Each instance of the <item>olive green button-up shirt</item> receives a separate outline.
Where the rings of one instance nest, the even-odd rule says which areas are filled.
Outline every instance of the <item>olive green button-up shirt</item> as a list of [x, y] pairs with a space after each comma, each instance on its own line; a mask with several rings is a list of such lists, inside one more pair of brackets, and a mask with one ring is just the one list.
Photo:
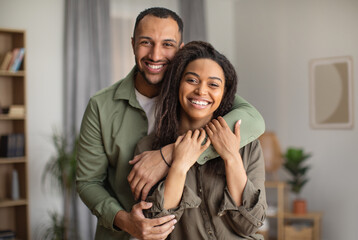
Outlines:
[[[84, 114], [81, 127], [77, 160], [77, 190], [82, 200], [98, 219], [95, 239], [129, 239], [130, 235], [123, 231], [116, 230], [113, 225], [115, 215], [120, 210], [130, 211], [135, 201], [132, 195], [127, 177], [132, 167], [127, 162], [133, 158], [135, 146], [140, 139], [147, 135], [148, 124], [146, 114], [137, 101], [135, 94], [134, 79], [136, 71], [134, 67], [127, 77], [111, 86], [96, 93], [90, 100]], [[238, 119], [242, 119], [241, 130], [241, 143], [245, 145], [260, 136], [264, 131], [265, 126], [262, 117], [257, 110], [238, 95], [235, 99], [233, 110], [224, 118], [232, 128]], [[201, 164], [218, 155], [213, 149], [209, 149], [197, 160]]]

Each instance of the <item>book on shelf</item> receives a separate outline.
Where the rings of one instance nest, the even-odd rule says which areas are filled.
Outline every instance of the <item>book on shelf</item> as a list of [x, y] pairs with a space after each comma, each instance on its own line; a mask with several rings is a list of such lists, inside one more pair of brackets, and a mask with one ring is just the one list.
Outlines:
[[25, 49], [24, 48], [20, 48], [14, 60], [13, 64], [9, 67], [9, 71], [16, 72], [19, 70], [24, 57], [25, 51]]
[[14, 48], [13, 50], [6, 53], [4, 58], [0, 66], [0, 70], [16, 72], [20, 69], [21, 64], [22, 64], [25, 52], [25, 48]]
[[24, 156], [25, 141], [24, 134], [18, 133], [14, 134], [1, 135], [0, 139], [0, 157], [19, 157]]
[[5, 55], [2, 61], [0, 68], [0, 70], [8, 70], [12, 57], [12, 52], [10, 51], [8, 51]]
[[0, 240], [14, 240], [16, 239], [15, 232], [10, 230], [0, 230]]

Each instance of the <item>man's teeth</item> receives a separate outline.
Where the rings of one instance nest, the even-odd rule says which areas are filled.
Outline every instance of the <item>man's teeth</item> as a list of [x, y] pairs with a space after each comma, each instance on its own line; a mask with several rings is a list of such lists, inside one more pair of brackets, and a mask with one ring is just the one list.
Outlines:
[[191, 102], [198, 105], [205, 106], [209, 104], [208, 102], [204, 101], [191, 100]]
[[163, 67], [163, 65], [154, 65], [148, 64], [149, 67], [153, 69], [159, 69]]

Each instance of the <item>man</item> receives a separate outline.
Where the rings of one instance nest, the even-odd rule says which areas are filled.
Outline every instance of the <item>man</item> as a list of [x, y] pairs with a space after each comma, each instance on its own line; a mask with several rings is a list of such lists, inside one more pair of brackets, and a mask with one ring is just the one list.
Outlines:
[[[152, 186], [166, 175], [168, 168], [158, 151], [146, 152], [134, 158], [130, 163], [135, 164], [133, 171], [129, 162], [133, 157], [135, 146], [140, 139], [153, 131], [154, 123], [154, 110], [156, 97], [160, 90], [160, 85], [168, 64], [178, 50], [183, 44], [182, 40], [183, 24], [179, 16], [170, 10], [162, 8], [152, 8], [141, 12], [138, 16], [135, 24], [132, 42], [136, 65], [126, 78], [103, 90], [94, 95], [90, 100], [83, 118], [81, 129], [78, 153], [77, 182], [77, 189], [80, 197], [98, 219], [96, 234], [96, 239], [128, 239], [132, 236], [141, 239], [165, 239], [173, 229], [176, 222], [173, 215], [155, 219], [148, 219], [144, 217], [142, 210], [150, 208], [151, 204], [143, 201], [136, 203], [135, 198], [145, 200], [149, 190]], [[243, 123], [241, 129], [243, 146], [256, 138], [264, 132], [264, 123], [260, 114], [250, 105], [238, 96], [234, 104], [236, 107], [225, 119], [231, 127], [240, 117]], [[171, 162], [171, 145], [163, 147], [163, 155], [167, 161]], [[216, 152], [211, 149], [203, 154], [197, 162], [202, 163]]]

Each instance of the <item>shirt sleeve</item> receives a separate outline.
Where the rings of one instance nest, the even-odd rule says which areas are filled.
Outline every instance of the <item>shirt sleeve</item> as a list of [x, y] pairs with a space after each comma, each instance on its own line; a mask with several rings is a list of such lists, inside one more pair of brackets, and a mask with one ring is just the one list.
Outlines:
[[251, 144], [248, 150], [248, 153], [244, 153], [243, 162], [248, 161], [247, 173], [248, 179], [243, 194], [243, 203], [241, 206], [237, 206], [230, 193], [227, 187], [225, 188], [223, 200], [219, 209], [218, 216], [225, 218], [227, 221], [238, 234], [248, 236], [256, 232], [263, 224], [263, 222], [266, 217], [266, 210], [267, 206], [266, 202], [265, 185], [264, 187], [265, 176], [264, 161], [259, 142], [257, 140]]
[[[241, 137], [240, 144], [240, 148], [245, 146], [256, 139], [265, 132], [265, 123], [263, 118], [256, 108], [240, 96], [236, 94], [233, 105], [232, 110], [223, 117], [227, 123], [229, 127], [233, 130], [236, 122], [241, 119], [240, 135]], [[212, 159], [218, 157], [218, 155], [212, 145], [199, 157], [198, 162], [200, 164], [204, 164], [208, 159]]]
[[99, 224], [113, 231], [118, 231], [113, 226], [114, 219], [117, 212], [124, 209], [118, 202], [107, 190], [105, 186], [107, 175], [108, 160], [103, 145], [101, 135], [101, 128], [99, 120], [98, 104], [92, 99], [91, 99], [86, 109], [82, 122], [79, 141], [77, 157], [76, 183], [78, 192], [81, 199], [98, 219]]
[[145, 211], [145, 216], [149, 218], [157, 218], [169, 215], [175, 215], [176, 219], [179, 221], [185, 210], [191, 208], [196, 208], [201, 204], [201, 200], [188, 186], [184, 185], [183, 194], [178, 207], [172, 209], [168, 209], [168, 210], [164, 208], [164, 181], [161, 181], [158, 186], [154, 192], [147, 200], [148, 202], [152, 202], [153, 204], [151, 208]]

